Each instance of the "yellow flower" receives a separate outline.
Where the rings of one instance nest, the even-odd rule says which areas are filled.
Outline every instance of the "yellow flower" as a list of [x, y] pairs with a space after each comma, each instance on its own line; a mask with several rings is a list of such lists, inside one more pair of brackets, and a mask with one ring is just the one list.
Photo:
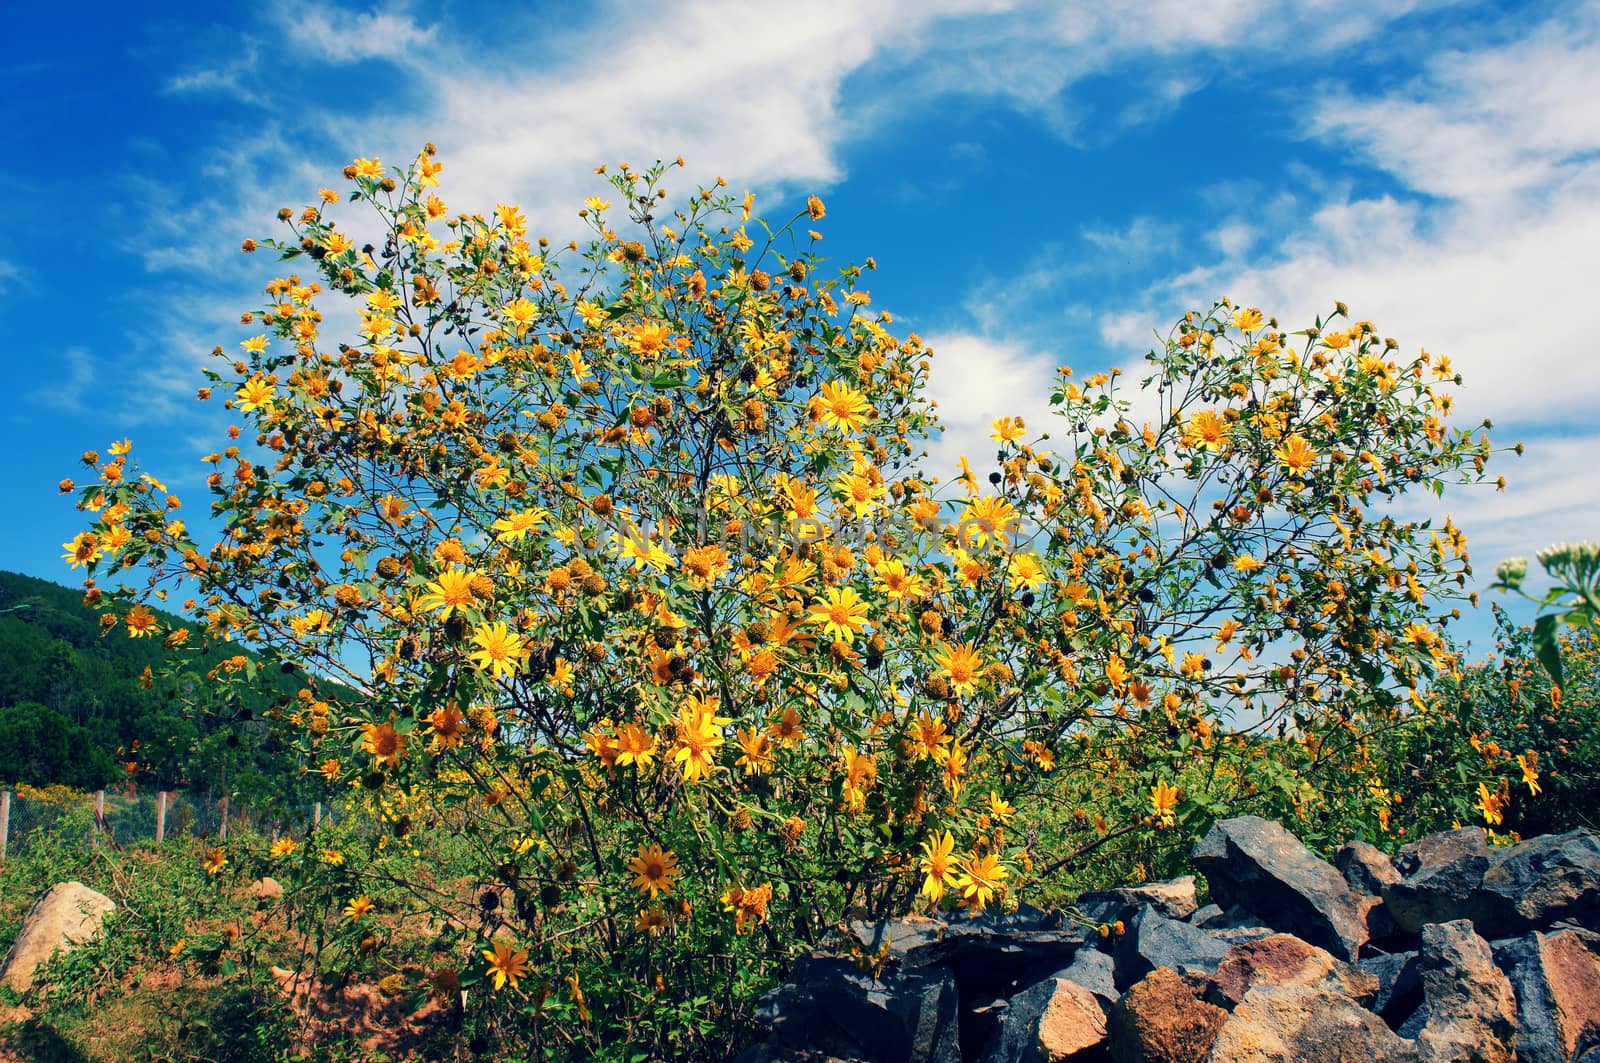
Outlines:
[[615, 764], [623, 767], [634, 764], [641, 768], [647, 767], [655, 759], [655, 740], [648, 730], [638, 723], [627, 723], [617, 730], [615, 738], [616, 755]]
[[849, 644], [865, 627], [868, 608], [852, 587], [829, 588], [823, 601], [810, 607], [809, 622], [823, 627], [824, 636]]
[[947, 886], [954, 885], [956, 877], [952, 855], [955, 841], [948, 830], [941, 835], [937, 834], [921, 843], [922, 855], [920, 862], [925, 878], [919, 893], [931, 903], [936, 904], [942, 899]]
[[736, 766], [743, 767], [745, 775], [761, 775], [771, 771], [775, 762], [772, 742], [769, 736], [754, 728], [740, 727], [737, 732], [737, 738], [742, 753], [736, 761]]
[[997, 543], [1009, 542], [1011, 533], [1018, 524], [1016, 511], [1009, 501], [1000, 497], [984, 497], [969, 501], [964, 514], [958, 526], [960, 538], [963, 546], [974, 539], [979, 547], [992, 540]]
[[477, 574], [451, 564], [437, 579], [426, 586], [427, 592], [416, 601], [416, 611], [439, 611], [442, 619], [447, 619], [457, 610], [465, 610], [474, 604], [475, 596], [472, 585]]
[[373, 755], [383, 766], [392, 767], [397, 765], [404, 752], [408, 736], [398, 732], [391, 720], [379, 725], [366, 725], [362, 746], [363, 751]]
[[204, 870], [209, 874], [214, 876], [220, 874], [228, 862], [224, 850], [220, 848], [211, 848], [206, 851], [203, 861]]
[[351, 922], [359, 921], [373, 909], [373, 902], [370, 896], [364, 894], [356, 897], [347, 903], [343, 911], [344, 917]]
[[747, 922], [764, 922], [766, 918], [766, 910], [772, 894], [771, 883], [765, 883], [760, 886], [748, 889], [736, 885], [723, 893], [721, 898], [725, 911], [734, 912], [736, 933], [741, 934], [745, 931]]
[[1041, 588], [1045, 580], [1044, 572], [1036, 555], [1029, 552], [1013, 554], [1008, 563], [1008, 581], [1013, 589], [1022, 589], [1035, 591]]
[[935, 660], [957, 694], [967, 695], [972, 693], [983, 664], [970, 642], [956, 647], [945, 647], [942, 652], [935, 656]]
[[144, 637], [153, 631], [157, 623], [157, 619], [154, 613], [143, 605], [135, 605], [124, 618], [124, 622], [127, 627], [130, 638]]
[[1212, 451], [1220, 451], [1226, 443], [1227, 433], [1226, 424], [1214, 409], [1206, 409], [1200, 411], [1190, 418], [1184, 429], [1183, 440], [1186, 445]]
[[275, 840], [270, 848], [269, 855], [275, 859], [281, 859], [294, 853], [299, 845], [291, 838], [283, 837]]
[[1259, 328], [1264, 322], [1263, 313], [1258, 309], [1252, 308], [1238, 310], [1234, 315], [1234, 325], [1242, 331], [1252, 331]]
[[1232, 560], [1232, 567], [1237, 571], [1247, 575], [1259, 570], [1264, 567], [1264, 563], [1250, 554], [1239, 554]]
[[818, 197], [813, 195], [808, 197], [806, 205], [808, 216], [814, 220], [819, 220], [826, 216], [826, 210], [822, 200]]
[[275, 386], [260, 374], [255, 374], [237, 389], [235, 402], [238, 408], [243, 411], [270, 410], [275, 398]]
[[1290, 436], [1275, 453], [1287, 468], [1296, 473], [1302, 473], [1310, 469], [1315, 463], [1317, 455], [1304, 436], [1297, 433]]
[[74, 539], [62, 545], [66, 552], [62, 557], [73, 568], [93, 562], [101, 556], [102, 552], [98, 539], [93, 533], [85, 531], [79, 533]]
[[512, 989], [516, 989], [520, 979], [528, 974], [530, 969], [527, 963], [528, 954], [526, 950], [514, 950], [502, 942], [496, 942], [491, 949], [483, 950], [481, 954], [488, 964], [487, 974], [492, 975], [494, 990], [499, 991], [509, 984]]
[[998, 419], [993, 422], [991, 437], [993, 441], [1003, 445], [1020, 439], [1025, 433], [1025, 426], [1023, 418], [1006, 416]]
[[472, 642], [478, 648], [469, 653], [469, 659], [481, 670], [490, 672], [494, 678], [513, 676], [529, 652], [520, 634], [509, 630], [505, 621], [481, 624], [473, 633]]
[[680, 873], [675, 853], [670, 850], [664, 850], [657, 844], [640, 844], [637, 855], [629, 862], [628, 868], [636, 876], [632, 885], [642, 893], [648, 892], [652, 901], [660, 894], [671, 893], [674, 880]]
[[1003, 887], [1008, 871], [1001, 863], [998, 853], [970, 856], [962, 861], [960, 868], [951, 884], [961, 895], [964, 901], [974, 913], [981, 911]]
[[1539, 774], [1537, 767], [1537, 754], [1531, 751], [1526, 754], [1519, 754], [1516, 759], [1524, 781], [1530, 791], [1530, 795], [1536, 796], [1542, 791], [1538, 782]]
[[719, 747], [724, 744], [721, 728], [731, 720], [716, 715], [718, 707], [717, 699], [691, 696], [680, 710], [673, 755], [674, 762], [680, 765], [685, 782], [693, 783], [709, 777], [714, 767], [714, 758]]
[[1179, 790], [1163, 781], [1159, 781], [1151, 790], [1150, 803], [1155, 815], [1162, 824], [1171, 826], [1175, 821], [1175, 809], [1179, 794]]
[[449, 704], [436, 709], [427, 719], [432, 735], [432, 744], [435, 749], [453, 749], [460, 745], [466, 732], [464, 715], [456, 704]]
[[1009, 822], [1015, 812], [1014, 805], [1000, 797], [998, 793], [991, 791], [989, 799], [990, 814], [1003, 823]]
[[836, 428], [844, 432], [858, 432], [863, 430], [866, 424], [866, 416], [872, 412], [870, 405], [863, 393], [850, 387], [847, 383], [829, 382], [823, 383], [820, 394], [815, 400], [822, 422], [827, 427]]

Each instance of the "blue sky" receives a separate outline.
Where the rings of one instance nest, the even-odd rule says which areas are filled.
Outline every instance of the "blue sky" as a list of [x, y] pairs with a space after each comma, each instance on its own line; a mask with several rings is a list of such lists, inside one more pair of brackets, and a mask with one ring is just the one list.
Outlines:
[[0, 345], [10, 363], [13, 401], [0, 425], [0, 485], [12, 509], [0, 566], [69, 582], [60, 547], [82, 524], [54, 487], [83, 450], [131, 436], [146, 467], [194, 498], [222, 411], [192, 401], [211, 347], [236, 343], [271, 263], [237, 253], [243, 237], [273, 235], [277, 208], [303, 205], [356, 155], [404, 162], [428, 139], [439, 144], [451, 208], [488, 211], [498, 200], [523, 204], [537, 233], [577, 237], [580, 200], [601, 190], [594, 165], [685, 156], [689, 178], [756, 190], [759, 210], [782, 217], [813, 191], [828, 201], [826, 247], [838, 261], [877, 257], [872, 300], [936, 347], [934, 389], [950, 431], [935, 456], [978, 451], [989, 420], [1006, 412], [1042, 416], [1051, 368], [1137, 367], [1154, 330], [1224, 294], [1297, 324], [1340, 299], [1404, 345], [1448, 355], [1468, 380], [1457, 405], [1464, 423], [1493, 417], [1497, 442], [1526, 441], [1527, 456], [1497, 461], [1510, 489], [1449, 495], [1438, 505], [1464, 527], [1483, 583], [1501, 558], [1600, 533], [1600, 368], [1592, 351], [1600, 315], [1600, 4], [1240, 2], [1057, 3], [945, 0], [768, 5], [708, 2], [578, 5], [264, 3], [63, 8], [24, 0], [7, 11], [13, 50], [0, 74], [0, 128], [8, 133], [0, 185], [11, 219], [0, 231]]

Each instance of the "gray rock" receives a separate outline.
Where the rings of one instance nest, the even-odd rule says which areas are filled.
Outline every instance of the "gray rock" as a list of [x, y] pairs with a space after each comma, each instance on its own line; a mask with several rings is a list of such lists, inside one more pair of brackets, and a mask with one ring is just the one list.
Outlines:
[[1428, 836], [1401, 849], [1393, 865], [1404, 878], [1379, 887], [1388, 915], [1407, 933], [1416, 934], [1425, 924], [1444, 922], [1471, 914], [1473, 893], [1480, 887], [1493, 859], [1483, 829], [1472, 827]]
[[1214, 903], [1209, 903], [1196, 911], [1189, 919], [1192, 926], [1207, 927], [1214, 921], [1224, 918], [1224, 909]]
[[954, 977], [945, 970], [889, 968], [878, 981], [858, 969], [848, 958], [814, 953], [802, 960], [790, 982], [765, 996], [757, 1007], [756, 1021], [770, 1031], [768, 1045], [824, 1052], [838, 1057], [870, 1059], [882, 1063], [960, 1063], [957, 1026], [957, 991]]
[[1388, 855], [1365, 841], [1351, 841], [1339, 849], [1335, 855], [1334, 863], [1350, 887], [1357, 892], [1371, 896], [1380, 896], [1383, 888], [1400, 881], [1401, 877]]
[[1487, 870], [1472, 898], [1471, 915], [1481, 934], [1492, 937], [1507, 936], [1529, 930], [1544, 929], [1559, 920], [1570, 918], [1600, 930], [1600, 840], [1587, 830], [1578, 830], [1567, 833], [1530, 838], [1500, 852]]
[[1194, 876], [1190, 875], [1168, 880], [1141, 885], [1087, 893], [1079, 897], [1075, 906], [1089, 918], [1101, 922], [1112, 923], [1120, 919], [1126, 920], [1144, 906], [1149, 905], [1168, 918], [1187, 919], [1195, 913], [1198, 907]]
[[1158, 967], [1166, 967], [1176, 972], [1210, 975], [1231, 946], [1204, 930], [1179, 921], [1166, 918], [1153, 908], [1146, 907], [1128, 925], [1124, 934], [1115, 939], [1114, 958], [1117, 980], [1122, 986], [1137, 983]]
[[1115, 966], [1111, 955], [1096, 949], [1083, 949], [1076, 954], [1071, 964], [1055, 973], [1053, 977], [1066, 979], [1081, 985], [1095, 996], [1106, 1010], [1114, 1006], [1120, 995], [1115, 976]]
[[1209, 1057], [1210, 1063], [1414, 1063], [1414, 1049], [1375, 1016], [1344, 996], [1309, 985], [1257, 986], [1249, 991], [1221, 1029]]
[[1358, 961], [1357, 966], [1376, 977], [1379, 984], [1377, 992], [1368, 1007], [1396, 1027], [1408, 1016], [1414, 1013], [1422, 1004], [1422, 987], [1420, 977], [1420, 957], [1417, 951], [1402, 952], [1365, 957]]
[[948, 920], [914, 916], [882, 921], [855, 920], [845, 926], [862, 950], [875, 954], [887, 944], [889, 962], [909, 968], [936, 966], [960, 967], [968, 958], [982, 962], [1002, 956], [1011, 965], [1046, 963], [1045, 971], [1070, 961], [1073, 954], [1086, 942], [1097, 937], [1092, 929], [1072, 923], [1058, 913], [1024, 907], [1013, 915], [951, 916]]
[[1600, 961], [1576, 932], [1566, 929], [1549, 934], [1533, 932], [1519, 938], [1493, 942], [1494, 960], [1507, 977], [1516, 997], [1518, 1030], [1516, 1048], [1521, 1063], [1569, 1063], [1591, 1047], [1600, 1047]]
[[1367, 939], [1366, 908], [1334, 867], [1316, 856], [1282, 826], [1257, 816], [1218, 821], [1194, 851], [1195, 863], [1205, 875], [1218, 902], [1246, 907], [1271, 928], [1296, 935], [1351, 962]]
[[104, 918], [117, 907], [108, 897], [76, 881], [56, 884], [40, 898], [29, 911], [0, 971], [0, 984], [19, 994], [25, 994], [33, 987], [37, 969], [58, 952], [68, 952], [95, 939], [102, 933]]
[[1420, 1063], [1513, 1063], [1516, 1057], [1517, 1012], [1512, 988], [1505, 975], [1495, 966], [1490, 945], [1473, 931], [1471, 922], [1463, 920], [1425, 926], [1421, 933], [1420, 972], [1425, 998], [1423, 1027], [1415, 1038]]
[[1049, 978], [1013, 996], [999, 1018], [998, 1024], [981, 1057], [982, 1063], [1049, 1063], [1084, 1058], [1105, 1044], [1107, 1034], [1105, 1014], [1094, 994], [1081, 985], [1065, 978]]

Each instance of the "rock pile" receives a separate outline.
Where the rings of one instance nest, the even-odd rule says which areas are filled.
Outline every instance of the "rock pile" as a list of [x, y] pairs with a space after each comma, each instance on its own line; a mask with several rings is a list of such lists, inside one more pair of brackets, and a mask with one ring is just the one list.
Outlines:
[[1277, 823], [1247, 816], [1218, 822], [1193, 853], [1215, 903], [1198, 909], [1193, 878], [1086, 895], [1076, 906], [1093, 924], [1122, 922], [1125, 932], [1110, 937], [1059, 914], [1026, 909], [1012, 915], [849, 924], [851, 955], [814, 953], [799, 964], [791, 981], [765, 997], [757, 1015], [768, 1036], [739, 1057], [739, 1063], [1029, 1063], [1106, 1060], [1120, 1063], [1600, 1063], [1600, 842], [1588, 831], [1540, 837], [1495, 850], [1476, 827], [1431, 836], [1404, 847], [1394, 859], [1364, 842], [1347, 844], [1329, 865]]

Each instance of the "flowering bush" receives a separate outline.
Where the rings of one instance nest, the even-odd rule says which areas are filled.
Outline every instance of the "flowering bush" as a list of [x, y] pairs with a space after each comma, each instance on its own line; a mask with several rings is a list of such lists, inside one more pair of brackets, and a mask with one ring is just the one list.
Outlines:
[[[470, 1028], [549, 1054], [708, 1054], [756, 990], [850, 911], [1006, 907], [1108, 842], [1151, 854], [1226, 810], [1359, 817], [1376, 803], [1358, 769], [1432, 674], [1455, 669], [1442, 602], [1471, 573], [1459, 529], [1396, 516], [1385, 504], [1408, 489], [1481, 479], [1489, 440], [1448, 426], [1447, 359], [1411, 355], [1344, 311], [1292, 334], [1259, 311], [1226, 303], [1184, 316], [1158, 352], [1138, 404], [1123, 399], [1120, 373], [1056, 379], [1057, 437], [1010, 417], [994, 423], [997, 473], [936, 479], [916, 459], [937, 418], [923, 394], [932, 351], [872, 306], [863, 282], [874, 263], [826, 272], [818, 255], [820, 199], [773, 229], [718, 184], [669, 207], [664, 166], [620, 170], [580, 213], [591, 239], [561, 248], [531, 237], [518, 207], [453, 214], [436, 191], [442, 166], [431, 147], [402, 172], [360, 159], [345, 174], [364, 220], [340, 227], [333, 190], [300, 212], [280, 212], [289, 237], [244, 246], [303, 261], [305, 272], [274, 279], [245, 339], [200, 392], [239, 415], [228, 444], [209, 456], [215, 543], [173, 518], [180, 503], [119, 444], [77, 496], [94, 524], [67, 546], [69, 563], [148, 574], [146, 596], [186, 586], [194, 627], [165, 627], [145, 604], [104, 592], [106, 628], [165, 641], [177, 658], [224, 639], [247, 641], [270, 666], [307, 673], [306, 689], [278, 699], [271, 721], [351, 810], [337, 834], [236, 856], [273, 864], [332, 957], [422, 997], [469, 989]], [[261, 683], [257, 659], [236, 655], [210, 669], [202, 709]], [[426, 912], [436, 932], [426, 943], [364, 930], [393, 909]], [[450, 874], [407, 872], [404, 856], [450, 834]]]

